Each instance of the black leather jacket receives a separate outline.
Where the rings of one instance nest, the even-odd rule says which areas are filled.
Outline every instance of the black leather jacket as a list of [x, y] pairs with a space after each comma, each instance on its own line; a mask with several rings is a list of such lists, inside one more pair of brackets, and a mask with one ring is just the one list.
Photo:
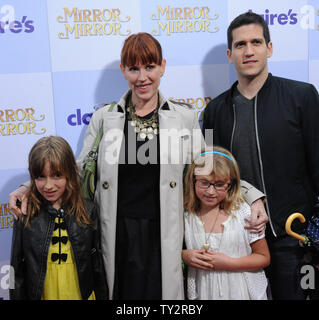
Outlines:
[[[48, 254], [54, 228], [57, 211], [50, 206], [45, 208], [41, 209], [41, 212], [32, 218], [27, 227], [22, 221], [15, 221], [13, 229], [13, 233], [11, 255], [11, 264], [14, 269], [14, 289], [10, 289], [10, 300], [39, 300], [41, 299], [46, 273]], [[76, 265], [82, 299], [86, 301], [94, 289], [96, 299], [108, 299], [108, 291], [104, 266], [100, 250], [100, 239], [98, 217], [96, 209], [92, 203], [86, 203], [86, 207], [93, 224], [89, 225], [79, 225], [73, 215], [64, 214], [65, 209], [62, 213], [63, 214]]]

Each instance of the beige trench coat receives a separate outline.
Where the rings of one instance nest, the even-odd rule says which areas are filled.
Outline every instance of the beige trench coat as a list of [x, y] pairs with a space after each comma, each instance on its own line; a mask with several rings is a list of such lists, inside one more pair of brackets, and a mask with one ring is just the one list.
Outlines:
[[[192, 141], [194, 141], [194, 152], [198, 153], [204, 144], [196, 114], [187, 106], [173, 103], [167, 100], [160, 93], [159, 121], [160, 133], [160, 155], [161, 159], [160, 170], [160, 213], [162, 280], [162, 299], [184, 299], [183, 277], [181, 263], [181, 253], [183, 241], [183, 171], [186, 163], [190, 163], [192, 156]], [[105, 106], [94, 113], [86, 132], [83, 149], [78, 160], [80, 171], [83, 166], [83, 162], [93, 144], [100, 126], [103, 122], [104, 130], [104, 135], [99, 147], [97, 191], [95, 197], [100, 209], [102, 249], [111, 299], [113, 293], [115, 266], [115, 250], [116, 228], [119, 153], [123, 136], [124, 120], [124, 112], [119, 112], [116, 106], [112, 112], [108, 112], [109, 106]], [[173, 146], [172, 150], [164, 141], [168, 141], [167, 134], [180, 143], [179, 147]], [[118, 101], [118, 106], [124, 110], [127, 93]], [[183, 160], [174, 158], [178, 149]], [[162, 110], [164, 103], [168, 103], [169, 110]]]

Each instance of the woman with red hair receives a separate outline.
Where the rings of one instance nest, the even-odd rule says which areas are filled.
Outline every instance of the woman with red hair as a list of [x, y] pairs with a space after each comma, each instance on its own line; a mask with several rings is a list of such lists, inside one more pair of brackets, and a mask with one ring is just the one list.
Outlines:
[[[187, 150], [191, 150], [191, 139], [178, 133], [186, 129], [190, 136], [196, 128], [201, 139], [198, 121], [195, 114], [187, 105], [183, 105], [167, 100], [158, 90], [161, 78], [165, 72], [166, 61], [162, 56], [162, 50], [158, 41], [148, 33], [138, 33], [130, 36], [125, 40], [121, 54], [121, 71], [128, 83], [129, 89], [122, 97], [110, 113], [110, 104], [95, 112], [88, 127], [82, 152], [79, 158], [80, 167], [92, 145], [103, 120], [104, 135], [99, 148], [97, 193], [95, 198], [99, 201], [102, 233], [102, 248], [111, 298], [120, 300], [135, 299], [184, 299], [181, 252], [183, 241], [183, 172], [186, 161], [190, 162], [191, 156], [189, 151], [183, 160], [181, 145]], [[180, 146], [172, 155], [166, 141], [166, 134], [175, 129], [174, 137]], [[173, 163], [172, 159], [176, 154], [180, 157]], [[117, 151], [114, 157], [114, 147]]]

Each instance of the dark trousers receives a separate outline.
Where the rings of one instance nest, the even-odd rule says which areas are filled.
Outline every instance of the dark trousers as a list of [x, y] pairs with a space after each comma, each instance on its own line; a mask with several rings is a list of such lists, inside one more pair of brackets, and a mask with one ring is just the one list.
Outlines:
[[298, 240], [288, 236], [283, 237], [278, 239], [273, 237], [267, 229], [268, 233], [266, 236], [271, 256], [271, 261], [270, 266], [265, 270], [269, 281], [272, 299], [277, 300], [305, 300], [309, 294], [309, 290], [304, 290], [301, 286], [301, 281], [304, 274], [301, 273], [301, 269], [304, 264], [305, 248], [300, 246]]

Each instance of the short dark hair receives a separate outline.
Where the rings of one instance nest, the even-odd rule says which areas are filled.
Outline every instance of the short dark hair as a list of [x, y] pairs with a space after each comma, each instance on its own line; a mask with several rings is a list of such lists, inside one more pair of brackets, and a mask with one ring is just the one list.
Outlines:
[[260, 25], [263, 29], [263, 33], [267, 46], [270, 41], [270, 34], [268, 26], [264, 19], [259, 15], [250, 11], [247, 12], [242, 14], [236, 17], [230, 24], [228, 28], [227, 33], [228, 49], [231, 50], [232, 48], [233, 35], [232, 34], [233, 30], [238, 28], [244, 25], [255, 24], [256, 24]]

